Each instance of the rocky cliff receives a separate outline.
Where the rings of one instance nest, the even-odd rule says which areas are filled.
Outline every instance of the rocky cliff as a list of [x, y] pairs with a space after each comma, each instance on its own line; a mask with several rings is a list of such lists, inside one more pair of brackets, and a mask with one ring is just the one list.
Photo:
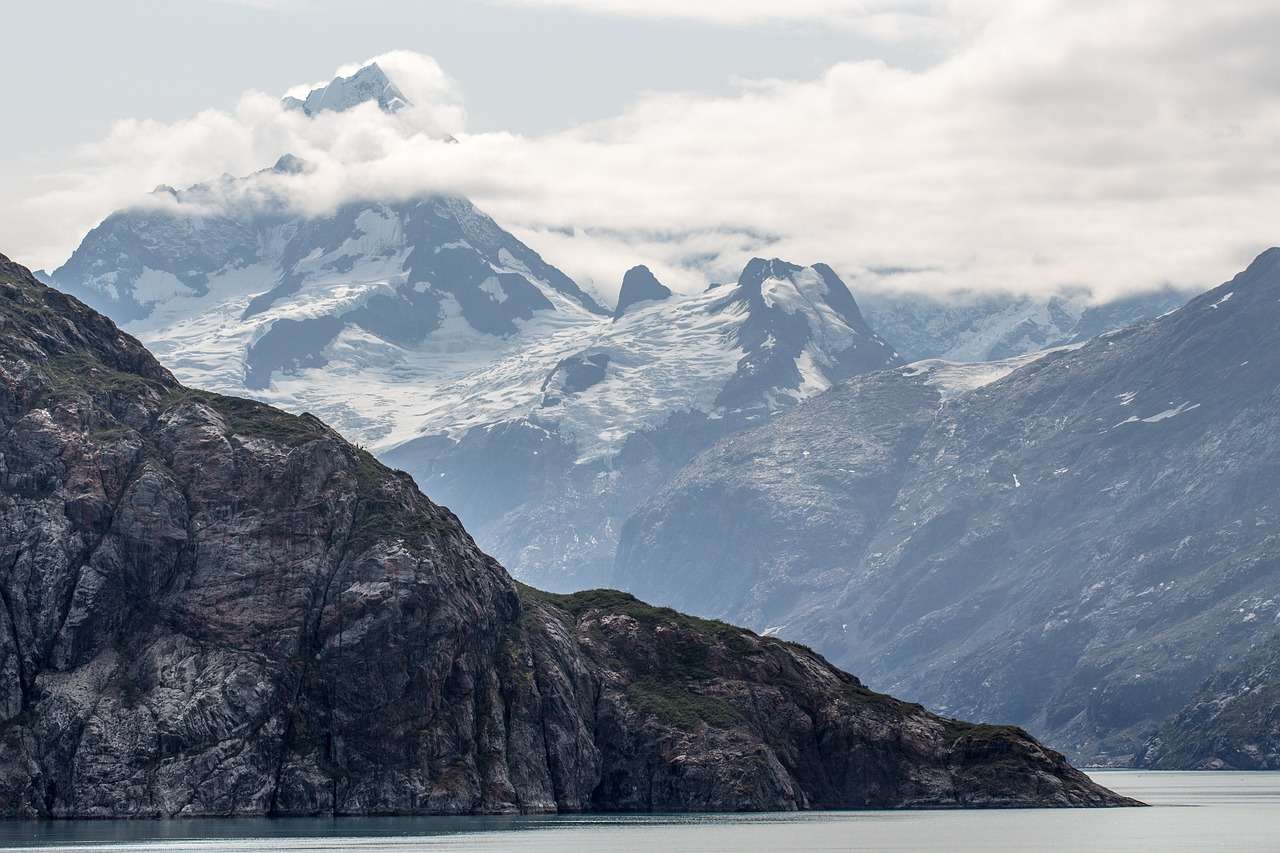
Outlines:
[[470, 538], [451, 513], [422, 496], [408, 476], [384, 467], [311, 416], [290, 416], [262, 404], [182, 387], [140, 344], [79, 302], [36, 282], [25, 270], [0, 256], [0, 812], [9, 817], [435, 813], [588, 810], [780, 809], [834, 807], [1113, 805], [1129, 803], [1094, 784], [1019, 729], [962, 724], [875, 693], [805, 648], [650, 607], [617, 592], [553, 596], [518, 587]]

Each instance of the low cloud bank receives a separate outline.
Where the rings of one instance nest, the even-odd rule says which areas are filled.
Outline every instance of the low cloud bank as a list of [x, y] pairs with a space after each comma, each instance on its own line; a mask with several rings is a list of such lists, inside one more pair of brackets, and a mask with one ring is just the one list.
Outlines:
[[861, 288], [1042, 292], [1077, 285], [1106, 297], [1167, 285], [1214, 284], [1277, 239], [1280, 171], [1271, 165], [1280, 124], [1280, 75], [1273, 46], [1280, 35], [1280, 7], [1252, 0], [1200, 4], [1147, 0], [1119, 4], [1071, 0], [1005, 3], [973, 0], [940, 5], [931, 26], [959, 35], [946, 60], [918, 72], [869, 61], [835, 65], [814, 81], [745, 81], [731, 97], [652, 94], [613, 119], [536, 137], [507, 133], [468, 134], [459, 88], [431, 58], [403, 51], [374, 57], [415, 105], [391, 116], [370, 105], [311, 118], [282, 108], [277, 94], [246, 92], [232, 112], [209, 110], [174, 124], [132, 119], [117, 123], [107, 138], [85, 147], [76, 170], [57, 177], [54, 188], [1, 215], [42, 218], [63, 257], [32, 259], [58, 263], [93, 223], [160, 183], [178, 186], [263, 169], [287, 151], [312, 164], [306, 173], [271, 177], [272, 189], [301, 211], [320, 214], [349, 199], [402, 198], [433, 191], [464, 194], [571, 274], [611, 298], [628, 266], [647, 262], [673, 287], [689, 291], [733, 276], [750, 254], [778, 255], [805, 263], [825, 259]]

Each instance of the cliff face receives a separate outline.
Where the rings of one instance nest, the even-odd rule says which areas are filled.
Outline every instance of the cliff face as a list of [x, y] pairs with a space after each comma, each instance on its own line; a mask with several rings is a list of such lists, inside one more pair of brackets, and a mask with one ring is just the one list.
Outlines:
[[314, 418], [183, 387], [134, 340], [82, 304], [34, 281], [26, 270], [0, 257], [0, 815], [50, 817], [340, 813], [454, 813], [602, 809], [742, 809], [840, 806], [1109, 805], [1124, 804], [1017, 729], [967, 726], [871, 692], [806, 649], [644, 605], [614, 592], [555, 597], [516, 587], [499, 565], [479, 551], [453, 515], [424, 497], [405, 474], [388, 470]]

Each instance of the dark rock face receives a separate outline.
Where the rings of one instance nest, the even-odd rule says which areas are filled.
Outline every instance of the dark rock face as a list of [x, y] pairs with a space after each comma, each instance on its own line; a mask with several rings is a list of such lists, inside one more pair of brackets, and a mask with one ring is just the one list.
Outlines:
[[1171, 718], [1146, 745], [1137, 762], [1138, 766], [1157, 769], [1258, 770], [1280, 770], [1280, 637], [1272, 637], [1235, 663], [1226, 666], [1203, 684], [1185, 707]]
[[957, 717], [1018, 722], [1081, 761], [1131, 763], [1156, 725], [1184, 706], [1207, 677], [1275, 631], [1280, 554], [1280, 250], [1270, 250], [1235, 279], [1167, 316], [1103, 336], [1073, 351], [1050, 354], [985, 387], [947, 387], [947, 367], [922, 365], [859, 377], [750, 432], [725, 440], [695, 458], [659, 495], [639, 508], [623, 527], [612, 584], [676, 608], [763, 628], [812, 645], [877, 686]]
[[625, 273], [617, 304], [613, 317], [615, 321], [631, 307], [642, 302], [667, 300], [672, 296], [672, 291], [660, 283], [647, 266], [640, 265], [630, 269]]
[[[779, 259], [754, 258], [745, 266], [737, 287], [717, 306], [720, 311], [745, 311], [747, 319], [737, 334], [744, 353], [735, 375], [717, 397], [717, 404], [730, 409], [759, 406], [764, 391], [777, 388], [800, 389], [804, 384], [801, 358], [809, 348], [821, 349], [822, 342], [798, 305], [819, 302], [854, 333], [847, 346], [832, 353], [834, 363], [826, 378], [836, 381], [866, 372], [902, 364], [899, 354], [866, 323], [850, 291], [829, 266], [819, 263], [810, 268], [820, 280], [817, 287], [802, 287], [803, 268]], [[770, 287], [776, 282], [787, 282], [791, 287]]]
[[595, 353], [583, 352], [562, 359], [543, 383], [540, 389], [543, 395], [542, 406], [546, 407], [558, 404], [564, 396], [577, 394], [604, 381], [611, 356], [606, 352]]
[[113, 323], [0, 259], [0, 815], [60, 817], [349, 813], [458, 813], [598, 809], [742, 809], [841, 806], [1116, 805], [1129, 803], [1094, 784], [1019, 730], [957, 723], [875, 693], [804, 648], [650, 607], [615, 592], [555, 597], [516, 587], [499, 565], [479, 551], [452, 514], [423, 497], [407, 475], [388, 470], [310, 416], [292, 417], [262, 404], [186, 389]]
[[265, 334], [252, 346], [246, 368], [245, 384], [250, 389], [261, 389], [269, 387], [272, 374], [277, 371], [291, 372], [305, 367], [322, 366], [325, 362], [323, 354], [324, 348], [340, 333], [344, 324], [342, 318], [329, 316], [299, 320], [284, 318], [275, 321]]
[[[1014, 805], [1009, 789], [1032, 790], [1045, 805], [1105, 805], [1117, 802], [1020, 729], [974, 725], [940, 718], [920, 708], [873, 692], [808, 649], [644, 604], [626, 594], [600, 589], [561, 597], [524, 588], [525, 623], [529, 632], [534, 678], [547, 706], [594, 696], [594, 708], [582, 707], [581, 719], [592, 721], [594, 749], [586, 750], [599, 767], [589, 805], [601, 810], [727, 810], [855, 807], [880, 808]], [[584, 736], [554, 729], [553, 765], [584, 746]], [[544, 673], [546, 661], [555, 661], [549, 681]]]

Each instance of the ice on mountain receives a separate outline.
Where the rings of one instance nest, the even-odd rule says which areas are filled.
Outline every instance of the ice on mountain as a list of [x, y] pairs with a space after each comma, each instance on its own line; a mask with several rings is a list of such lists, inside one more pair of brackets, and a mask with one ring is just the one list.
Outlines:
[[387, 76], [376, 62], [361, 68], [349, 77], [336, 77], [329, 83], [311, 90], [303, 99], [287, 96], [281, 100], [286, 108], [300, 111], [309, 116], [313, 116], [323, 111], [341, 112], [370, 101], [375, 102], [385, 112], [394, 113], [411, 105], [404, 95]]
[[144, 267], [141, 275], [133, 283], [133, 298], [140, 303], [148, 304], [164, 300], [173, 297], [192, 294], [192, 290], [170, 272]]
[[480, 284], [480, 290], [490, 295], [493, 300], [499, 303], [506, 302], [508, 295], [496, 277], [489, 277]]
[[974, 390], [999, 381], [1014, 371], [1053, 353], [1078, 348], [1078, 344], [1034, 352], [1013, 358], [990, 362], [962, 363], [931, 359], [914, 362], [902, 368], [903, 375], [910, 377], [925, 377], [925, 381], [939, 390], [945, 397]]
[[1141, 419], [1147, 423], [1156, 423], [1176, 416], [1200, 407], [1200, 403], [1191, 403], [1187, 401], [1173, 408], [1165, 410], [1155, 415]]
[[1192, 403], [1188, 401], [1148, 417], [1140, 418], [1136, 416], [1131, 416], [1116, 424], [1113, 428], [1133, 423], [1157, 423], [1196, 409], [1200, 407], [1200, 403]]

